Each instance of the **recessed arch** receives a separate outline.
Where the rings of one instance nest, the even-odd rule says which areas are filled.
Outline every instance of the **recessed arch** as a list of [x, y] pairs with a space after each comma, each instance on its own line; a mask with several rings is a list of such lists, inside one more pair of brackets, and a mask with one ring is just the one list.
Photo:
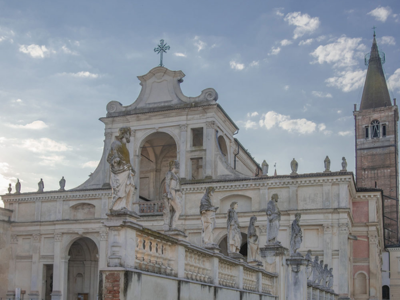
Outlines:
[[228, 150], [227, 145], [225, 139], [221, 134], [219, 137], [218, 135], [218, 144], [220, 152], [222, 153], [224, 157], [228, 158]]
[[364, 295], [368, 295], [368, 289], [369, 291], [368, 282], [368, 275], [364, 271], [360, 271], [356, 273], [354, 277], [354, 292], [355, 296]]
[[231, 202], [237, 202], [238, 206], [237, 211], [240, 212], [247, 212], [252, 211], [252, 198], [248, 196], [239, 194], [233, 194], [224, 197], [220, 199], [219, 206], [220, 207], [219, 212], [224, 213], [225, 213], [229, 210]]

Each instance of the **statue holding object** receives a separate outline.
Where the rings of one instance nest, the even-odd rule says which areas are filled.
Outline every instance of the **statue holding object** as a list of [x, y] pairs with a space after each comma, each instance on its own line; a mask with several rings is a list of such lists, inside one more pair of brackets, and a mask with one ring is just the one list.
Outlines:
[[178, 174], [180, 165], [178, 160], [169, 162], [169, 171], [167, 172], [165, 181], [166, 193], [163, 198], [164, 200], [164, 208], [163, 212], [164, 220], [164, 230], [169, 231], [173, 230], [177, 230], [176, 225], [182, 210], [181, 205], [182, 200], [181, 185], [180, 178]]
[[228, 254], [239, 254], [240, 249], [242, 241], [242, 239], [239, 222], [236, 210], [238, 206], [237, 202], [232, 202], [230, 205], [230, 209], [228, 210], [227, 227], [227, 233], [228, 231], [227, 240], [227, 244]]
[[106, 160], [110, 164], [111, 170], [111, 177], [110, 184], [112, 188], [112, 195], [113, 199], [111, 207], [111, 211], [131, 210], [131, 203], [135, 188], [134, 181], [135, 172], [130, 162], [130, 156], [126, 144], [130, 143], [131, 131], [130, 127], [121, 127], [119, 130], [119, 134], [115, 137], [115, 141], [111, 144], [111, 148]]

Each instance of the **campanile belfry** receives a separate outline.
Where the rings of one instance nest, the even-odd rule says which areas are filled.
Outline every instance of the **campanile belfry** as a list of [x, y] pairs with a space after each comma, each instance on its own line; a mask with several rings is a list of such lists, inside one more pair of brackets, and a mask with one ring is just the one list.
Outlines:
[[354, 111], [355, 122], [356, 164], [356, 171], [357, 187], [362, 188], [378, 188], [383, 190], [384, 195], [398, 199], [398, 131], [397, 127], [399, 118], [397, 105], [391, 101], [388, 90], [382, 66], [384, 59], [384, 54], [379, 52], [375, 36], [375, 33], [370, 54], [366, 56], [366, 62], [368, 69], [364, 86], [360, 107], [359, 111]]

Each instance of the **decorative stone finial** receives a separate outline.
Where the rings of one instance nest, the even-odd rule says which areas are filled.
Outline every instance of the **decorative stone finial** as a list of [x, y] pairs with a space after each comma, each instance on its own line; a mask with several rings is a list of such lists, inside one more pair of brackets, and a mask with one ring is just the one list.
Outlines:
[[347, 172], [347, 162], [345, 157], [342, 157], [342, 161], [341, 166], [342, 164], [342, 170], [340, 171], [344, 172]]
[[17, 183], [15, 185], [15, 190], [16, 188], [15, 194], [20, 194], [21, 190], [21, 184], [19, 180], [20, 179], [17, 179]]
[[64, 178], [64, 176], [62, 176], [62, 178], [59, 182], [60, 189], [58, 190], [61, 191], [65, 191], [65, 187], [66, 181]]
[[331, 172], [330, 170], [330, 166], [331, 162], [329, 157], [327, 155], [324, 161], [324, 165], [325, 169], [324, 172], [327, 173]]
[[298, 166], [298, 162], [297, 162], [294, 157], [293, 160], [292, 160], [290, 165], [291, 167], [292, 173], [289, 175], [297, 175]]
[[262, 164], [262, 175], [267, 176], [268, 174], [269, 165], [268, 164], [265, 159]]
[[36, 192], [40, 193], [43, 193], [44, 191], [44, 184], [43, 179], [39, 179], [41, 180], [38, 182], [38, 191]]
[[12, 189], [11, 184], [10, 182], [8, 189], [9, 194], [11, 194]]

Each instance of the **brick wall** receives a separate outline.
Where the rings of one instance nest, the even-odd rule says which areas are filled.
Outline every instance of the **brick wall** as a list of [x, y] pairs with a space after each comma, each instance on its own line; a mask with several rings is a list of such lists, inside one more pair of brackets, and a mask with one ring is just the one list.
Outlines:
[[122, 273], [118, 272], [110, 272], [105, 274], [104, 278], [105, 278], [104, 282], [103, 297], [104, 300], [120, 300], [121, 284], [121, 279]]

